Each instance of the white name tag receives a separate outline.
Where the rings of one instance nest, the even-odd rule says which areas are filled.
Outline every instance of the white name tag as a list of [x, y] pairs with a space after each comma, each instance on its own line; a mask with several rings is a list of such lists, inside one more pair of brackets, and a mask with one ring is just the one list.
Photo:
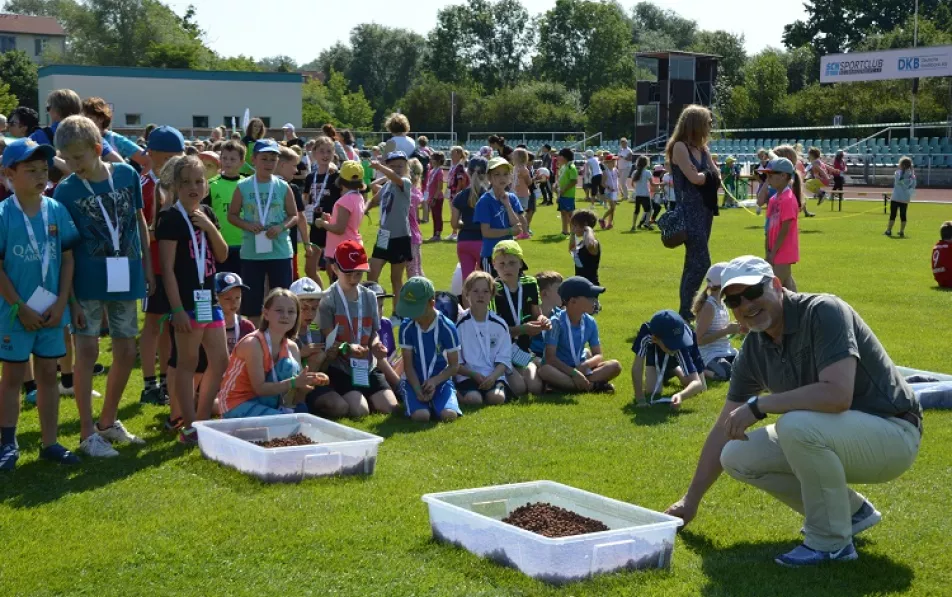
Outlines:
[[128, 292], [130, 288], [129, 261], [127, 257], [106, 257], [107, 275], [107, 292], [114, 293]]
[[193, 295], [195, 306], [195, 320], [199, 323], [209, 323], [213, 321], [211, 290], [195, 290]]
[[356, 387], [369, 387], [369, 380], [370, 364], [368, 360], [352, 358], [351, 357], [350, 362], [352, 370], [352, 384]]
[[316, 207], [313, 203], [309, 205], [305, 206], [305, 210], [304, 212], [306, 221], [309, 226], [314, 222], [315, 208]]
[[255, 235], [255, 252], [259, 254], [270, 253], [273, 248], [273, 244], [272, 239], [268, 238], [265, 231]]
[[511, 354], [511, 360], [513, 365], [524, 368], [532, 361], [533, 355], [514, 344], [513, 343]]
[[55, 304], [57, 296], [41, 286], [36, 288], [36, 289], [26, 303], [26, 306], [30, 308], [37, 313], [42, 315], [45, 311]]

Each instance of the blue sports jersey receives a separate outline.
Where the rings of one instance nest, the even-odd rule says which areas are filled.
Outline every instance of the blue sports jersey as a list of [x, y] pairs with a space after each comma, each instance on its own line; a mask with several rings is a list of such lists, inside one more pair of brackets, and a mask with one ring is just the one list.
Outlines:
[[[586, 343], [592, 348], [600, 346], [597, 324], [594, 318], [587, 313], [583, 314], [580, 326], [571, 326], [566, 310], [562, 310], [550, 320], [553, 328], [545, 333], [545, 342], [547, 346], [556, 346], [556, 355], [559, 360], [571, 367], [576, 367], [575, 357], [581, 363], [584, 359], [583, 354]], [[573, 359], [569, 337], [569, 332], [574, 343], [576, 354]], [[582, 335], [584, 326], [584, 338]]]
[[112, 147], [117, 152], [125, 159], [129, 159], [134, 155], [143, 150], [136, 143], [124, 136], [118, 134], [113, 131], [106, 131], [104, 138]]
[[[491, 229], [505, 230], [512, 227], [518, 222], [511, 222], [506, 209], [500, 201], [496, 199], [491, 190], [481, 196], [476, 205], [472, 222], [479, 224], [488, 224]], [[482, 237], [481, 257], [491, 258], [494, 247], [499, 241], [512, 239], [511, 235], [493, 238]], [[522, 205], [514, 193], [507, 193], [514, 213], [518, 214], [523, 212]]]
[[[139, 176], [132, 167], [125, 164], [111, 164], [110, 169], [115, 189], [113, 193], [108, 180], [90, 184], [94, 194], [90, 194], [85, 184], [74, 174], [63, 180], [56, 188], [54, 198], [65, 206], [77, 228], [81, 241], [74, 248], [77, 275], [74, 281], [74, 293], [78, 299], [121, 301], [136, 300], [145, 297], [145, 282], [138, 222], [138, 215], [143, 206]], [[119, 256], [129, 258], [130, 291], [121, 293], [107, 293], [106, 258], [115, 254], [110, 234], [97, 198], [101, 200], [103, 207], [113, 223], [119, 222], [120, 240]]]
[[[404, 319], [400, 329], [400, 348], [409, 349], [413, 351], [413, 367], [421, 384], [431, 377], [437, 375], [447, 367], [446, 353], [459, 351], [460, 347], [458, 332], [454, 323], [442, 313], [437, 312], [437, 316], [429, 328], [422, 331], [423, 355], [420, 354], [419, 340], [421, 332], [419, 325], [413, 320]], [[432, 369], [428, 377], [424, 372], [424, 361], [428, 367], [432, 363]]]
[[[42, 258], [45, 243], [50, 246], [50, 266], [43, 286], [52, 293], [59, 295], [59, 288], [62, 252], [73, 249], [80, 237], [67, 210], [58, 202], [45, 196], [42, 200], [48, 211], [48, 228], [44, 229], [42, 214], [42, 208], [30, 220], [40, 253], [34, 250], [24, 225], [23, 214], [11, 198], [0, 203], [0, 257], [3, 261], [3, 270], [24, 302], [28, 301], [41, 282]], [[24, 328], [18, 318], [11, 316], [11, 305], [0, 298], [0, 332], [23, 332]], [[61, 328], [70, 320], [68, 307], [60, 324]]]

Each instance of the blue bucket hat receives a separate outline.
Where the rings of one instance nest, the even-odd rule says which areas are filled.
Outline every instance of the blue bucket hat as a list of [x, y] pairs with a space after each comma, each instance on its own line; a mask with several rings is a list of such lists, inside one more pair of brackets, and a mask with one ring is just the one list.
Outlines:
[[147, 144], [147, 150], [171, 153], [179, 153], [185, 151], [185, 142], [182, 133], [177, 129], [171, 126], [163, 125], [156, 128], [150, 133]]
[[7, 145], [2, 154], [2, 166], [8, 168], [30, 159], [35, 153], [40, 152], [45, 157], [49, 166], [52, 166], [53, 160], [56, 154], [55, 149], [50, 145], [41, 145], [28, 138], [22, 138], [14, 141]]

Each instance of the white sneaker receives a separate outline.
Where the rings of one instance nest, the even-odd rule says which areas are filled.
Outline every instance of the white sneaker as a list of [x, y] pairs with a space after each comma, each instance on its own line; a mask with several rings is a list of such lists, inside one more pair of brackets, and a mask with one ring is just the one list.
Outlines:
[[146, 443], [144, 440], [128, 432], [120, 420], [116, 420], [112, 426], [105, 429], [100, 429], [97, 424], [96, 429], [97, 433], [110, 442], [127, 443], [142, 445]]
[[[66, 388], [60, 381], [59, 386], [59, 392], [60, 396], [75, 396], [75, 392], [74, 387]], [[91, 391], [91, 397], [97, 399], [102, 397], [100, 393], [93, 388]]]
[[97, 433], [94, 433], [81, 443], [77, 451], [92, 457], [105, 458], [117, 457], [120, 454], [111, 446], [112, 445]]

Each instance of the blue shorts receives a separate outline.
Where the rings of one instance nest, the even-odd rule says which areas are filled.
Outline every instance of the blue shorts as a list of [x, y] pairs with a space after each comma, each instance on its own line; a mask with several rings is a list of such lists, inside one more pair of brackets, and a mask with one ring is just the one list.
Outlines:
[[279, 407], [279, 400], [274, 396], [268, 397], [253, 398], [224, 413], [223, 418], [242, 418], [283, 414]]
[[4, 332], [0, 338], [0, 362], [23, 363], [28, 361], [31, 354], [38, 358], [51, 359], [57, 359], [66, 355], [66, 346], [64, 336], [64, 327], [44, 329], [36, 331], [20, 331]]
[[559, 211], [567, 211], [571, 212], [575, 211], [575, 198], [569, 197], [558, 197], [558, 207]]
[[419, 400], [410, 384], [405, 381], [403, 383], [406, 401], [406, 412], [409, 417], [417, 410], [427, 410], [433, 415], [434, 419], [438, 420], [443, 410], [452, 410], [458, 415], [462, 415], [458, 402], [455, 386], [451, 380], [447, 380], [437, 387], [433, 397], [429, 402], [423, 402]]

